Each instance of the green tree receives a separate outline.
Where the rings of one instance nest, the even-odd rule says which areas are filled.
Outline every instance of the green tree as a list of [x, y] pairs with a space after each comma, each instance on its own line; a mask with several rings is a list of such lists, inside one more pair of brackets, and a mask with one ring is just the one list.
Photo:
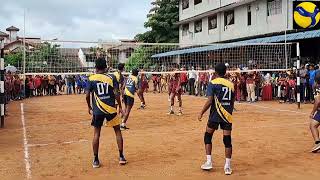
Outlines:
[[156, 70], [154, 71], [159, 71], [159, 65], [153, 60], [156, 60], [152, 58], [152, 56], [158, 53], [163, 53], [169, 51], [174, 50], [179, 46], [139, 46], [139, 47], [135, 49], [131, 56], [126, 64], [126, 69], [127, 71], [131, 71], [134, 68], [143, 69], [146, 71], [151, 71]]
[[27, 52], [26, 61], [26, 66], [32, 68], [36, 68], [53, 67], [66, 67], [66, 64], [63, 64], [63, 58], [60, 56], [58, 51], [59, 45], [55, 44], [52, 44], [48, 42], [44, 42], [36, 47], [36, 48], [31, 51], [33, 52]]
[[5, 65], [5, 66], [10, 65], [17, 67], [21, 66], [21, 65], [23, 58], [23, 54], [22, 52], [18, 52], [16, 53], [11, 53], [7, 55], [4, 57]]
[[145, 69], [149, 67], [151, 64], [151, 56], [149, 52], [148, 54], [148, 50], [147, 47], [141, 47], [143, 46], [136, 48], [126, 64], [126, 70], [129, 71], [130, 71], [135, 68], [141, 69]]
[[153, 7], [147, 17], [149, 19], [145, 22], [144, 27], [151, 30], [141, 34], [137, 34], [135, 37], [136, 40], [149, 43], [177, 43], [179, 40], [179, 26], [174, 23], [179, 22], [179, 0], [155, 0], [151, 3]]

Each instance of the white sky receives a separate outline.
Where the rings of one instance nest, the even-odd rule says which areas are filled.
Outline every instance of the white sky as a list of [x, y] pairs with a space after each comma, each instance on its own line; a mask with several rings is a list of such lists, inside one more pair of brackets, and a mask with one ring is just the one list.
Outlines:
[[0, 11], [0, 31], [5, 32], [6, 28], [12, 25], [17, 27], [20, 29], [19, 36], [23, 36], [23, 13], [26, 8], [26, 37], [40, 37], [43, 39], [52, 39], [57, 38], [60, 40], [75, 40], [96, 41], [100, 39], [105, 40], [132, 39], [137, 33], [141, 33], [146, 31], [143, 25], [146, 20], [146, 16], [152, 6], [150, 4], [152, 0], [1, 0]]

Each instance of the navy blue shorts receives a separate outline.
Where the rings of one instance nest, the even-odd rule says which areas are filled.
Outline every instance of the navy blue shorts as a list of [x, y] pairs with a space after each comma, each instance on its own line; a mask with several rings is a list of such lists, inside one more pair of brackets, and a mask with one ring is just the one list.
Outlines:
[[106, 125], [112, 127], [119, 125], [120, 125], [121, 122], [119, 116], [118, 118], [117, 113], [112, 114], [98, 115], [93, 115], [92, 121], [91, 124], [93, 127], [100, 128], [102, 127], [105, 120], [106, 120]]
[[314, 120], [320, 122], [320, 111], [317, 111], [313, 118]]
[[209, 121], [207, 124], [208, 127], [215, 130], [218, 130], [220, 126], [220, 129], [225, 130], [231, 131], [232, 129], [232, 125], [231, 123], [221, 122], [215, 122]]
[[124, 94], [123, 99], [125, 105], [133, 106], [134, 104], [134, 98], [133, 98], [129, 96], [125, 95]]

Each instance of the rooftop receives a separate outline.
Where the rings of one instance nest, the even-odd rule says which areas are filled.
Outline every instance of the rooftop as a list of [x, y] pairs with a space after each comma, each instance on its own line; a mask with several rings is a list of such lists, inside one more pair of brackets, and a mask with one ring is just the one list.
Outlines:
[[16, 28], [18, 27], [11, 26], [7, 28], [6, 31], [19, 31], [21, 29]]
[[5, 37], [9, 36], [9, 35], [1, 31], [0, 32], [0, 37]]

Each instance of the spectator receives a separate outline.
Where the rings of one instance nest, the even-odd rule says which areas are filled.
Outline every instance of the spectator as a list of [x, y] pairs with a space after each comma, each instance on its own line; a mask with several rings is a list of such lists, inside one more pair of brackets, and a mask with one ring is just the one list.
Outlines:
[[38, 74], [35, 78], [35, 82], [36, 96], [41, 96], [42, 94], [41, 82], [41, 78]]
[[28, 81], [29, 89], [29, 97], [33, 97], [34, 95], [35, 88], [34, 84], [34, 80], [31, 75], [30, 77], [29, 75], [29, 83]]
[[197, 78], [197, 73], [194, 68], [193, 66], [191, 72], [190, 70], [188, 74], [189, 78], [189, 85], [190, 95], [195, 95], [195, 82]]
[[[187, 73], [183, 72], [180, 74], [180, 77], [181, 85], [183, 92], [184, 94], [187, 90], [187, 88], [188, 80]], [[185, 71], [185, 69], [183, 68], [180, 70]]]
[[314, 69], [314, 65], [312, 63], [310, 66], [310, 69], [308, 73], [309, 77], [309, 88], [310, 92], [309, 93], [310, 100], [313, 104], [314, 100], [313, 87], [314, 86], [315, 78], [314, 80], [316, 72]]
[[52, 75], [50, 75], [49, 78], [49, 82], [48, 86], [49, 90], [49, 95], [51, 96], [55, 94], [55, 90], [53, 90], [57, 87], [55, 86], [56, 84], [56, 78]]
[[302, 103], [306, 103], [306, 94], [305, 96], [306, 90], [306, 85], [307, 87], [306, 79], [308, 71], [307, 70], [305, 66], [303, 65], [302, 65], [300, 70], [299, 71], [299, 75], [301, 79], [300, 91], [301, 101]]
[[17, 75], [14, 76], [13, 87], [14, 95], [13, 100], [21, 100], [20, 94], [21, 88], [21, 84], [20, 77]]
[[70, 75], [68, 75], [66, 79], [67, 79], [67, 94], [72, 94], [72, 88], [73, 90], [72, 85], [73, 77]]
[[272, 88], [271, 81], [272, 83], [272, 78], [269, 72], [268, 74], [267, 72], [266, 76], [264, 76], [263, 88], [262, 93], [262, 100], [264, 101], [268, 101], [272, 100]]
[[247, 101], [251, 103], [254, 102], [255, 102], [255, 85], [254, 76], [253, 74], [249, 74], [247, 79], [246, 80], [246, 85], [248, 96], [248, 97]]

